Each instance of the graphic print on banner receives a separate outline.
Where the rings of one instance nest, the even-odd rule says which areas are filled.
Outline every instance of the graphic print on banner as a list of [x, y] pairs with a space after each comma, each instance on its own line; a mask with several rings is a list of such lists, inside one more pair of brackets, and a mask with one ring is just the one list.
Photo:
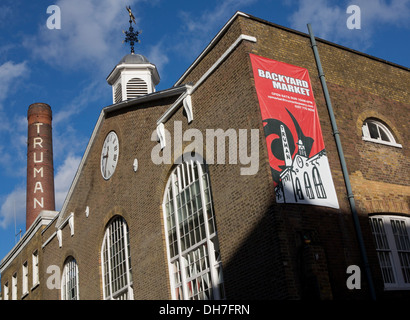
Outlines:
[[324, 144], [316, 106], [307, 69], [251, 54], [250, 54], [255, 82], [264, 128], [272, 175], [275, 185], [276, 201], [280, 203], [295, 203], [325, 206], [339, 208], [337, 197], [334, 186]]

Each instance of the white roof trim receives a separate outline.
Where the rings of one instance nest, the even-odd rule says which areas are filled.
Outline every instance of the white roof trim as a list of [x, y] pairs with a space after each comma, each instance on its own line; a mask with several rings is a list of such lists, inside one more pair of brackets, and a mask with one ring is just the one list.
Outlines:
[[236, 40], [219, 58], [200, 78], [193, 86], [186, 86], [188, 87], [187, 91], [182, 94], [174, 103], [173, 105], [168, 108], [165, 112], [157, 121], [157, 127], [161, 123], [166, 122], [176, 111], [182, 104], [182, 102], [188, 95], [192, 95], [201, 84], [208, 78], [237, 47], [244, 40], [252, 42], [256, 42], [257, 40], [255, 37], [247, 35], [241, 34]]

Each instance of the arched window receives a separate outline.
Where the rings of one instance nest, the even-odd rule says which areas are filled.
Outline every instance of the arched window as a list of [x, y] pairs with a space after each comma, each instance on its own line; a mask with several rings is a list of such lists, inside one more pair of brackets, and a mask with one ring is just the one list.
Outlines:
[[380, 121], [376, 119], [369, 118], [364, 121], [362, 128], [362, 139], [368, 141], [399, 147], [403, 147], [400, 144], [396, 143], [395, 139], [389, 128], [384, 124]]
[[304, 175], [304, 182], [305, 186], [306, 194], [309, 199], [314, 199], [314, 194], [313, 189], [312, 189], [310, 180], [307, 172], [305, 172]]
[[102, 256], [103, 295], [105, 300], [133, 300], [131, 259], [130, 254], [129, 236], [128, 227], [125, 219], [117, 215], [109, 224], [106, 229], [101, 252]]
[[76, 260], [70, 256], [68, 259], [67, 257], [64, 267], [62, 278], [62, 285], [61, 290], [62, 300], [79, 300], [79, 293], [78, 272], [78, 268]]
[[172, 171], [166, 186], [163, 204], [168, 261], [173, 299], [224, 299], [224, 292], [221, 260], [211, 193], [209, 177], [206, 165], [194, 159], [179, 165]]
[[300, 182], [299, 178], [296, 178], [295, 182], [296, 186], [296, 195], [297, 195], [299, 200], [303, 200], [304, 198]]
[[319, 171], [316, 166], [315, 166], [312, 171], [313, 179], [314, 184], [316, 193], [318, 198], [326, 198], [326, 193], [320, 176]]

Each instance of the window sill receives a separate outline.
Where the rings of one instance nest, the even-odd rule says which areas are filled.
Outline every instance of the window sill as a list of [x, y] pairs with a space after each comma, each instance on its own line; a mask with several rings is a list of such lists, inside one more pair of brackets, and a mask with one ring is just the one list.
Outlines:
[[371, 142], [384, 145], [390, 146], [398, 148], [402, 148], [402, 145], [400, 144], [389, 142], [385, 142], [387, 141], [380, 140], [364, 137], [362, 137], [363, 142], [364, 141]]
[[410, 290], [410, 286], [399, 286], [395, 287], [384, 287], [384, 291], [399, 291]]

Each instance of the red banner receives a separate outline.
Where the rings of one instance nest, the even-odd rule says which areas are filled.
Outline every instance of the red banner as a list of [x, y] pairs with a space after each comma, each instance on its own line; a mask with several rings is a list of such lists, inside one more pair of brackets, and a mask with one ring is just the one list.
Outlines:
[[339, 208], [327, 158], [315, 101], [307, 69], [251, 54], [250, 55], [253, 69], [254, 79], [260, 107], [269, 156], [269, 161], [275, 186], [277, 202], [290, 203], [299, 203], [321, 205]]

